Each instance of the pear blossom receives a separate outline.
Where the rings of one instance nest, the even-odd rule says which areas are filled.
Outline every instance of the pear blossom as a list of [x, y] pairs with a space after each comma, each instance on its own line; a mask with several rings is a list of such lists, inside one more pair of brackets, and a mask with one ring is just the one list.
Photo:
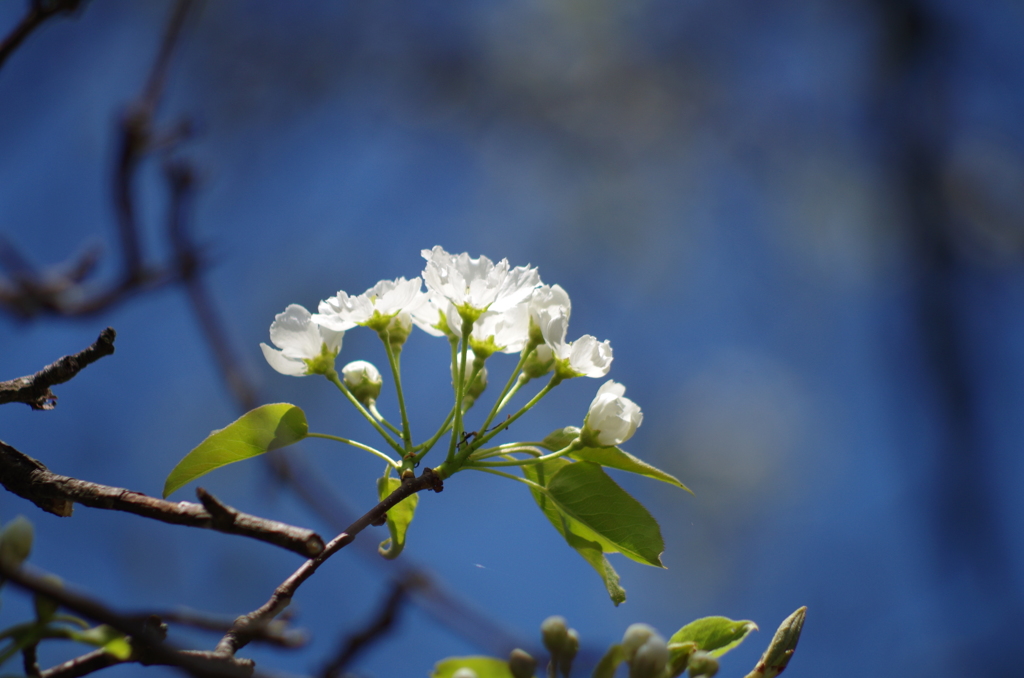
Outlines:
[[341, 371], [345, 385], [360, 402], [365, 404], [369, 401], [375, 401], [379, 395], [383, 381], [381, 373], [372, 363], [362, 360], [358, 360], [346, 364]]
[[463, 319], [476, 320], [482, 312], [489, 310], [499, 312], [504, 311], [526, 300], [540, 283], [540, 277], [536, 269], [528, 266], [510, 269], [507, 259], [503, 259], [496, 264], [484, 256], [472, 260], [467, 253], [451, 255], [438, 245], [431, 250], [423, 250], [421, 254], [427, 262], [423, 276], [428, 291], [438, 302], [442, 297], [454, 305]]
[[631, 438], [642, 421], [643, 417], [640, 407], [630, 400], [624, 397], [625, 387], [610, 379], [599, 388], [598, 392], [591, 404], [580, 435], [585, 444], [602, 447], [616, 446]]
[[421, 289], [422, 281], [418, 277], [410, 280], [401, 277], [393, 281], [381, 280], [361, 295], [351, 296], [340, 290], [335, 296], [319, 302], [318, 313], [313, 316], [314, 323], [331, 330], [342, 331], [358, 326], [366, 326], [377, 331], [386, 329], [391, 319], [402, 312], [410, 312], [424, 302], [425, 296]]
[[[486, 311], [474, 323], [469, 343], [479, 357], [485, 358], [495, 352], [518, 353], [525, 347], [529, 339], [530, 316], [528, 307], [524, 302], [502, 312]], [[455, 335], [461, 335], [461, 331], [455, 331]]]
[[431, 335], [439, 337], [445, 336], [451, 339], [458, 338], [462, 334], [454, 332], [453, 327], [461, 328], [460, 322], [449, 323], [447, 318], [458, 318], [458, 313], [454, 306], [446, 299], [438, 300], [427, 294], [416, 307], [410, 310], [411, 319], [419, 328]]
[[276, 349], [262, 342], [260, 346], [266, 359], [272, 368], [281, 373], [292, 376], [305, 376], [311, 374], [322, 374], [333, 368], [335, 358], [341, 349], [344, 332], [322, 327], [313, 322], [311, 313], [301, 305], [291, 304], [281, 313], [276, 315], [270, 327], [270, 338]]
[[564, 316], [567, 321], [571, 313], [571, 303], [568, 295], [562, 287], [556, 284], [552, 286], [542, 285], [535, 290], [529, 299], [528, 304], [530, 319], [530, 341], [536, 344], [544, 343], [543, 333], [540, 328], [550, 323], [554, 318]]
[[601, 342], [591, 335], [585, 335], [572, 342], [565, 342], [568, 320], [568, 315], [557, 315], [545, 318], [545, 314], [541, 314], [541, 318], [544, 323], [540, 329], [545, 342], [552, 350], [556, 359], [556, 367], [565, 377], [585, 376], [597, 378], [605, 376], [608, 372], [613, 358], [612, 349], [608, 340]]

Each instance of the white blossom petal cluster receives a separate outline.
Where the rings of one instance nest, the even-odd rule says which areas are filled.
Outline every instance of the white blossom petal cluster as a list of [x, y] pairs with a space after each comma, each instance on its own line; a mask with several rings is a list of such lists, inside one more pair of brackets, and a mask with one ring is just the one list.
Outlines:
[[421, 288], [423, 283], [419, 277], [410, 280], [401, 277], [393, 281], [382, 280], [362, 294], [351, 296], [340, 290], [335, 296], [320, 302], [317, 313], [312, 317], [316, 323], [331, 330], [342, 331], [358, 326], [367, 326], [374, 325], [373, 329], [384, 329], [392, 318], [404, 312], [410, 312], [425, 301]]
[[278, 349], [263, 345], [264, 354], [273, 368], [286, 374], [311, 374], [307, 361], [321, 357], [321, 347], [336, 356], [344, 331], [361, 325], [388, 334], [393, 345], [402, 344], [414, 325], [430, 335], [461, 339], [464, 319], [474, 321], [470, 343], [481, 360], [495, 352], [516, 353], [532, 348], [531, 378], [553, 367], [562, 378], [581, 376], [600, 377], [607, 375], [612, 359], [611, 343], [586, 335], [570, 342], [565, 340], [571, 308], [568, 294], [559, 285], [542, 285], [538, 271], [530, 266], [511, 267], [505, 258], [496, 263], [484, 256], [472, 259], [467, 253], [451, 254], [439, 246], [420, 252], [426, 261], [422, 278], [382, 280], [361, 294], [352, 296], [343, 291], [319, 303], [318, 313], [312, 314], [295, 304], [278, 316], [271, 328], [271, 338]]
[[[293, 376], [303, 376], [319, 372], [320, 368], [333, 366], [333, 360], [341, 349], [344, 332], [332, 330], [315, 324], [308, 310], [297, 304], [290, 304], [283, 313], [276, 315], [270, 329], [270, 338], [276, 349], [262, 342], [260, 346], [266, 359], [272, 368], [283, 374]], [[328, 358], [331, 365], [322, 365], [318, 362]]]
[[589, 408], [581, 435], [585, 443], [603, 447], [619, 445], [632, 437], [642, 422], [643, 417], [640, 407], [624, 396], [626, 387], [610, 379], [600, 387]]

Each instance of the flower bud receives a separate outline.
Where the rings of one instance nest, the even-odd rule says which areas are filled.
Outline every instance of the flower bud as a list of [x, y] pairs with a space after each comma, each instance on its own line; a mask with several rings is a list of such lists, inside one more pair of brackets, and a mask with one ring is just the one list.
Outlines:
[[653, 633], [647, 639], [635, 652], [630, 663], [630, 678], [662, 678], [669, 660], [669, 651], [665, 640], [658, 633]]
[[359, 402], [365, 405], [376, 400], [379, 395], [382, 384], [382, 376], [374, 365], [366, 361], [360, 360], [348, 363], [342, 370], [343, 379], [345, 384]]
[[546, 648], [554, 659], [560, 656], [567, 643], [568, 637], [568, 630], [565, 618], [560, 616], [551, 616], [544, 620], [541, 625], [541, 630], [542, 640]]
[[639, 406], [632, 401], [624, 397], [625, 387], [611, 380], [600, 387], [597, 395], [591, 404], [585, 420], [581, 436], [586, 446], [603, 447], [616, 446], [631, 438], [642, 421], [643, 416]]
[[513, 678], [533, 678], [537, 665], [536, 661], [528, 652], [518, 648], [511, 651], [508, 663]]
[[19, 515], [5, 526], [0, 532], [0, 562], [11, 568], [17, 568], [30, 555], [34, 534], [33, 524], [23, 516]]
[[719, 671], [719, 665], [717, 659], [713, 657], [705, 651], [698, 650], [691, 654], [689, 661], [689, 671], [691, 677], [702, 676], [712, 677]]
[[784, 620], [777, 630], [768, 648], [762, 656], [754, 671], [749, 676], [760, 678], [774, 678], [785, 670], [794, 652], [800, 637], [806, 613], [806, 607], [801, 607]]
[[452, 675], [452, 678], [478, 678], [478, 674], [472, 669], [468, 667], [462, 667], [454, 672]]
[[557, 663], [559, 669], [563, 676], [568, 677], [571, 670], [572, 663], [579, 649], [579, 636], [577, 630], [569, 628], [567, 632], [565, 643], [561, 652]]
[[635, 623], [628, 627], [623, 637], [622, 644], [623, 654], [625, 661], [630, 662], [638, 649], [642, 645], [653, 635], [657, 635], [656, 630], [649, 625], [642, 623]]
[[551, 348], [545, 344], [540, 344], [536, 348], [528, 357], [524, 365], [521, 379], [528, 380], [541, 377], [549, 373], [554, 368], [555, 357]]

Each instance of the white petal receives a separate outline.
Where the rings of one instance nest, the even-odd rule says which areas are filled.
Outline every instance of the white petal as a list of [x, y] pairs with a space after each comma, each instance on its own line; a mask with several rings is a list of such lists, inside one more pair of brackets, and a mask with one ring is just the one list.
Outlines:
[[261, 343], [260, 345], [266, 360], [272, 368], [280, 373], [291, 376], [305, 376], [307, 368], [304, 362], [285, 357], [283, 352], [272, 348], [265, 343]]
[[277, 315], [270, 328], [270, 337], [272, 342], [283, 351], [284, 355], [290, 358], [312, 358], [319, 355], [322, 341], [319, 329], [311, 320], [311, 315], [303, 306], [296, 304], [290, 304], [283, 313]]

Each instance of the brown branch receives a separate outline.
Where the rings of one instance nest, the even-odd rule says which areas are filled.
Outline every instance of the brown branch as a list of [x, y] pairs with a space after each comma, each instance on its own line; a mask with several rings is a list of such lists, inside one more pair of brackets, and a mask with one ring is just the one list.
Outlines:
[[[202, 630], [223, 634], [231, 630], [234, 624], [234, 619], [197, 611], [186, 608], [181, 608], [173, 610], [152, 612], [154, 616], [169, 624], [178, 624]], [[287, 649], [295, 649], [306, 646], [309, 637], [300, 629], [290, 629], [284, 618], [285, 614], [262, 627], [252, 640]]]
[[183, 651], [164, 641], [164, 633], [159, 625], [150, 620], [141, 621], [136, 617], [120, 614], [92, 598], [72, 591], [53, 581], [52, 577], [33, 573], [24, 568], [15, 568], [0, 559], [0, 576], [21, 588], [53, 600], [63, 607], [73, 611], [95, 622], [105, 624], [130, 637], [133, 650], [131, 660], [144, 665], [158, 664], [178, 667], [199, 678], [250, 678], [254, 676], [254, 665], [252, 661], [205, 652]]
[[373, 620], [360, 631], [349, 636], [338, 654], [321, 672], [321, 678], [335, 678], [341, 675], [345, 668], [354, 660], [357, 655], [369, 648], [370, 645], [379, 640], [391, 629], [397, 617], [401, 605], [407, 600], [410, 589], [419, 588], [424, 582], [418, 576], [394, 583], [390, 594]]
[[88, 365], [107, 355], [114, 353], [114, 345], [115, 331], [109, 327], [102, 331], [94, 343], [76, 354], [63, 357], [33, 375], [0, 382], [0, 404], [15, 402], [22, 402], [37, 410], [49, 410], [55, 407], [57, 396], [50, 391], [51, 386], [69, 381]]
[[275, 590], [268, 601], [263, 606], [237, 619], [233, 627], [219, 642], [215, 652], [225, 656], [232, 656], [252, 639], [252, 629], [266, 625], [285, 609], [301, 584], [313, 574], [323, 562], [353, 541], [360, 532], [378, 520], [402, 500], [422, 490], [429, 489], [440, 493], [443, 489], [443, 481], [428, 466], [419, 477], [404, 479], [400, 486], [372, 509], [359, 518], [329, 543], [321, 554], [306, 561]]
[[13, 493], [31, 501], [44, 511], [63, 517], [71, 515], [74, 502], [95, 508], [122, 511], [168, 523], [207, 529], [244, 536], [273, 544], [307, 557], [322, 553], [325, 547], [322, 538], [313, 531], [243, 513], [222, 503], [200, 488], [196, 491], [204, 505], [187, 502], [171, 502], [122, 488], [107, 486], [52, 473], [43, 464], [0, 441], [0, 484]]
[[52, 667], [41, 672], [40, 678], [78, 678], [102, 669], [129, 661], [120, 659], [100, 648]]
[[28, 10], [21, 20], [0, 43], [0, 68], [2, 68], [8, 58], [31, 33], [51, 17], [59, 13], [69, 14], [79, 8], [81, 0], [32, 0]]

